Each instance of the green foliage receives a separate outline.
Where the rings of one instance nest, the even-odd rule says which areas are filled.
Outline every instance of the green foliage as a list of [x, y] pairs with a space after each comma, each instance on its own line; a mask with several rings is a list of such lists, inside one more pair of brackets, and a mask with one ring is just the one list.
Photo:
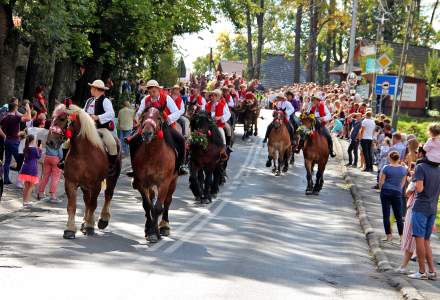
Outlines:
[[432, 51], [429, 56], [428, 59], [427, 63], [425, 66], [425, 76], [427, 80], [427, 82], [431, 92], [431, 96], [439, 96], [440, 94], [440, 58], [438, 54], [438, 51]]
[[236, 61], [243, 61], [246, 59], [247, 55], [246, 42], [247, 44], [246, 37], [242, 34], [238, 34], [231, 36], [226, 32], [221, 32], [217, 38], [217, 46], [216, 51], [220, 59]]
[[[211, 55], [207, 54], [206, 55], [198, 57], [193, 63], [193, 72], [196, 74], [206, 74], [208, 71], [209, 73], [210, 63], [210, 56]], [[213, 68], [215, 68], [218, 63], [219, 62], [218, 57], [214, 57], [214, 64]]]
[[162, 85], [166, 87], [172, 87], [177, 82], [178, 76], [178, 72], [176, 62], [175, 64], [172, 48], [170, 47], [166, 52], [162, 53], [159, 57], [159, 67], [157, 77], [158, 82]]
[[414, 117], [406, 115], [400, 115], [398, 125], [398, 131], [408, 134], [415, 134], [420, 142], [424, 142], [428, 139], [427, 130], [429, 124], [433, 122], [438, 122], [440, 118], [425, 117], [427, 118]]

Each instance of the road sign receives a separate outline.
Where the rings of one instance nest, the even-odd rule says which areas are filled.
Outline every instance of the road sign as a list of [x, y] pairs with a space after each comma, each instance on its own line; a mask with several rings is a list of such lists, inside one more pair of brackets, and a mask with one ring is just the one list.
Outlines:
[[365, 72], [368, 73], [379, 73], [381, 69], [377, 61], [374, 57], [368, 57], [366, 60], [365, 68]]
[[397, 82], [397, 76], [385, 75], [377, 75], [376, 80], [376, 85], [375, 89], [377, 95], [388, 94], [393, 95], [395, 92], [395, 90]]
[[392, 61], [389, 57], [388, 55], [384, 54], [380, 56], [377, 61], [378, 61], [378, 63], [382, 69], [386, 69], [390, 64], [391, 66]]

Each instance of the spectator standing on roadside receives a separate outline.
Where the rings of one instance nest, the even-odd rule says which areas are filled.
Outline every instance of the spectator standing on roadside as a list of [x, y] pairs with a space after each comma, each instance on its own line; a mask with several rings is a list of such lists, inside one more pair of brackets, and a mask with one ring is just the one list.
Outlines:
[[406, 151], [406, 147], [402, 140], [402, 136], [399, 132], [395, 132], [392, 136], [392, 146], [391, 151], [395, 151], [399, 152], [399, 155], [402, 161], [405, 157]]
[[133, 124], [135, 113], [136, 112], [132, 109], [129, 101], [125, 101], [124, 103], [124, 107], [123, 108], [119, 110], [118, 115], [119, 138], [121, 142], [124, 155], [128, 155], [129, 151], [128, 145], [125, 141], [125, 138], [129, 136], [133, 128]]
[[365, 167], [364, 171], [370, 172], [373, 171], [373, 163], [372, 148], [373, 134], [376, 127], [374, 120], [372, 120], [372, 111], [367, 111], [365, 118], [362, 122], [361, 133], [360, 131], [361, 142], [361, 146], [365, 161]]
[[[350, 139], [350, 144], [348, 148], [348, 152], [349, 162], [346, 166], [352, 166], [357, 167], [358, 161], [359, 136], [360, 131], [362, 126], [362, 115], [359, 113], [355, 113], [354, 115], [353, 113], [354, 119], [351, 124]], [[351, 116], [349, 116], [349, 119], [351, 119]], [[353, 157], [354, 155], [354, 159], [353, 161]]]
[[28, 135], [26, 138], [24, 153], [24, 162], [19, 174], [18, 179], [24, 183], [23, 198], [23, 207], [31, 207], [31, 200], [33, 187], [39, 182], [38, 171], [38, 160], [41, 156], [41, 147], [37, 147], [35, 139], [33, 135]]
[[403, 231], [402, 208], [401, 206], [402, 190], [407, 174], [407, 169], [399, 164], [400, 158], [398, 151], [391, 151], [388, 156], [389, 160], [389, 164], [383, 167], [380, 175], [379, 186], [381, 190], [380, 195], [382, 207], [384, 228], [386, 235], [386, 241], [390, 241], [393, 240], [390, 219], [390, 207], [391, 205], [398, 229], [399, 236], [402, 237]]
[[423, 147], [426, 153], [426, 157], [425, 162], [430, 163], [434, 165], [439, 165], [440, 163], [440, 123], [433, 123], [429, 125], [428, 129], [428, 133], [430, 137]]
[[[437, 277], [430, 243], [430, 239], [437, 212], [438, 202], [440, 191], [440, 167], [421, 161], [415, 168], [414, 179], [416, 195], [411, 219], [413, 235], [416, 241], [416, 245], [417, 261], [419, 265], [419, 270], [413, 274], [409, 275], [409, 278], [416, 279], [430, 279], [435, 280]], [[428, 266], [428, 272], [426, 272], [425, 259]]]
[[16, 161], [20, 160], [19, 159], [18, 154], [18, 149], [20, 141], [19, 139], [20, 123], [29, 121], [31, 118], [31, 114], [29, 104], [26, 104], [26, 113], [22, 116], [17, 112], [18, 104], [14, 102], [9, 104], [9, 111], [6, 117], [4, 117], [0, 124], [3, 131], [5, 135], [5, 151], [4, 174], [4, 184], [11, 184], [10, 180], [9, 175], [10, 164], [13, 156]]

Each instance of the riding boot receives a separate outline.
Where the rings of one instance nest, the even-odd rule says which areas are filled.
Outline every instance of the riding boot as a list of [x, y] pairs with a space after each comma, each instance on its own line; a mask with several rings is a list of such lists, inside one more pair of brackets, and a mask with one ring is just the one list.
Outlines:
[[57, 167], [62, 170], [64, 170], [65, 163], [65, 159], [69, 150], [70, 149], [62, 149], [63, 156], [61, 160], [58, 162]]
[[226, 141], [226, 146], [227, 144], [226, 148], [228, 153], [228, 155], [233, 152], [231, 145], [231, 136], [226, 135], [225, 137]]
[[331, 136], [330, 133], [327, 128], [323, 127], [321, 130], [321, 133], [326, 137], [329, 147], [329, 153], [332, 158], [336, 157], [336, 155], [333, 151], [333, 141]]
[[263, 143], [267, 143], [268, 139], [268, 138], [273, 127], [273, 125], [274, 124], [270, 123], [267, 128], [264, 140], [263, 139]]
[[289, 123], [288, 125], [287, 123], [287, 128], [288, 130], [291, 143], [291, 145], [294, 145], [295, 140], [294, 139], [294, 131], [293, 126]]
[[184, 168], [183, 163], [185, 159], [185, 151], [186, 153], [185, 141], [184, 137], [177, 131], [173, 129], [170, 129], [171, 135], [175, 144], [177, 153], [176, 162], [176, 170], [178, 171], [178, 175], [184, 175], [188, 174], [188, 171]]

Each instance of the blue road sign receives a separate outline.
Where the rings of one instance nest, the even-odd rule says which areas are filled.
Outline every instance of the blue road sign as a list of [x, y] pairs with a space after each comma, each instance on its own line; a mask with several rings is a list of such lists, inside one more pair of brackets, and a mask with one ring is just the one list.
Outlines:
[[[379, 95], [386, 94], [390, 95], [394, 95], [395, 91], [397, 87], [397, 76], [385, 75], [377, 75], [376, 78], [376, 88], [375, 86], [376, 94]], [[389, 87], [384, 89], [384, 87], [388, 87], [387, 86]]]

